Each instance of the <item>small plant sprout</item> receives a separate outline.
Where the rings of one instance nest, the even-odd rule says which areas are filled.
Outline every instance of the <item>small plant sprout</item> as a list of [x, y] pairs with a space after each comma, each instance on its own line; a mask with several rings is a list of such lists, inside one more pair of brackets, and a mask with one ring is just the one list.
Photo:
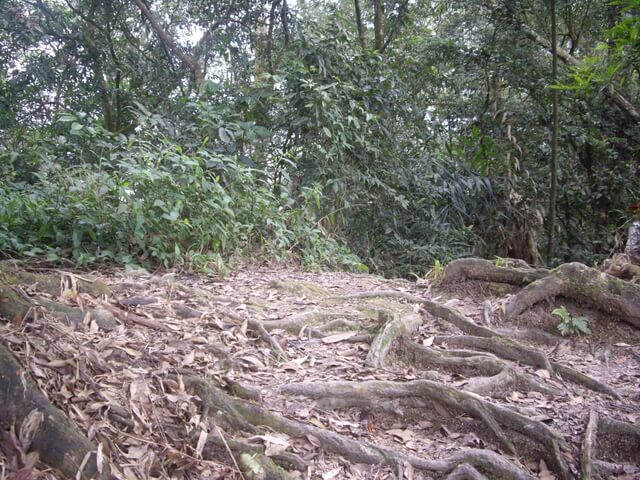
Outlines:
[[558, 316], [561, 320], [557, 327], [561, 334], [564, 336], [579, 334], [589, 334], [590, 330], [587, 325], [588, 318], [584, 316], [572, 316], [565, 306], [562, 306], [553, 310], [552, 314]]

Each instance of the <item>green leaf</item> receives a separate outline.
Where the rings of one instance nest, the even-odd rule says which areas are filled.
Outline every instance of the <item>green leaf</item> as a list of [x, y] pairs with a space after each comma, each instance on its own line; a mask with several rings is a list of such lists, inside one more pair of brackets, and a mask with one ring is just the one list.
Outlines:
[[231, 131], [223, 127], [218, 128], [218, 134], [220, 139], [223, 143], [230, 144], [233, 140], [233, 135]]

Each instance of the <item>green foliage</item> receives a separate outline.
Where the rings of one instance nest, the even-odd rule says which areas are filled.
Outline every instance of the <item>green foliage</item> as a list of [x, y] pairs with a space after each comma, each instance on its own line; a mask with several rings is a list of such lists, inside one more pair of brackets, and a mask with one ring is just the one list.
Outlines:
[[632, 103], [638, 98], [638, 0], [621, 0], [610, 5], [596, 2], [564, 2], [560, 20], [564, 48], [584, 63], [574, 72], [561, 64], [559, 82], [574, 85], [562, 93], [556, 259], [541, 259], [538, 250], [547, 215], [550, 99], [550, 53], [522, 33], [527, 26], [546, 38], [549, 21], [545, 2], [386, 2], [386, 48], [372, 49], [372, 8], [363, 4], [364, 48], [358, 36], [350, 2], [300, 2], [285, 13], [276, 2], [217, 2], [214, 10], [191, 0], [154, 3], [151, 10], [181, 51], [192, 56], [207, 73], [201, 84], [164, 44], [133, 2], [26, 2], [6, 0], [0, 9], [0, 85], [0, 249], [7, 255], [71, 256], [81, 263], [103, 258], [199, 268], [214, 265], [221, 270], [233, 255], [258, 254], [285, 261], [295, 257], [310, 268], [341, 267], [398, 275], [424, 275], [430, 265], [464, 255], [519, 257], [531, 262], [597, 261], [617, 247], [625, 208], [640, 196], [637, 154], [640, 131], [606, 95], [614, 88]]
[[552, 313], [560, 318], [560, 322], [557, 326], [558, 329], [563, 336], [582, 334], [587, 334], [591, 333], [587, 325], [588, 319], [583, 316], [573, 317], [568, 311], [565, 306], [561, 306], [561, 307], [554, 309]]
[[106, 259], [122, 262], [145, 261], [166, 266], [182, 266], [192, 269], [204, 269], [211, 265], [224, 269], [224, 260], [235, 254], [256, 254], [288, 260], [299, 255], [307, 266], [358, 267], [359, 261], [339, 241], [326, 235], [315, 223], [315, 206], [321, 204], [321, 197], [310, 195], [297, 205], [285, 192], [277, 196], [246, 167], [241, 165], [236, 159], [199, 146], [188, 151], [157, 131], [153, 131], [153, 142], [146, 138], [151, 132], [143, 130], [134, 136], [113, 135], [97, 127], [80, 123], [68, 116], [63, 119], [69, 127], [69, 137], [86, 135], [84, 140], [93, 146], [103, 145], [92, 165], [67, 156], [52, 158], [48, 150], [41, 151], [34, 182], [6, 182], [0, 185], [0, 251], [26, 255], [49, 254], [52, 259], [69, 255], [80, 264]]

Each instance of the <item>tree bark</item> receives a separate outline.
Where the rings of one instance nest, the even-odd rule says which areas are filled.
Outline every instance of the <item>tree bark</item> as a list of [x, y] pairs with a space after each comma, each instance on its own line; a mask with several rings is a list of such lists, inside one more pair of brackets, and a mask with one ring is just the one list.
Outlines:
[[359, 39], [362, 50], [365, 48], [365, 39], [364, 28], [362, 22], [362, 18], [360, 5], [359, 0], [354, 0], [355, 17], [358, 34]]
[[283, 31], [284, 41], [284, 48], [286, 49], [290, 42], [290, 34], [288, 20], [288, 9], [287, 0], [282, 0], [281, 15], [281, 19]]
[[170, 35], [163, 29], [147, 6], [140, 0], [133, 0], [158, 36], [167, 49], [180, 59], [185, 66], [194, 74], [195, 84], [198, 89], [204, 80], [204, 73], [200, 65], [194, 56], [183, 52], [178, 46]]
[[378, 52], [382, 52], [384, 47], [384, 37], [385, 23], [384, 8], [384, 4], [383, 0], [374, 0], [374, 24], [375, 44], [375, 48]]
[[[547, 230], [548, 235], [547, 256], [547, 264], [552, 266], [555, 254], [555, 237], [556, 215], [557, 182], [558, 166], [557, 155], [558, 157], [559, 103], [559, 93], [557, 89], [553, 89], [552, 93], [553, 97], [552, 116], [552, 138], [550, 168], [550, 185]], [[552, 84], [556, 84], [557, 80], [558, 59], [557, 54], [557, 35], [556, 12], [556, 4], [555, 0], [549, 0], [551, 20], [552, 73]]]

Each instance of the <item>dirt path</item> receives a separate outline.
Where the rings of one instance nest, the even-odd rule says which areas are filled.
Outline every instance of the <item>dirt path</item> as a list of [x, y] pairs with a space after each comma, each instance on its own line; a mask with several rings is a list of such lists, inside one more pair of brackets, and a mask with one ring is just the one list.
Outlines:
[[[356, 478], [456, 479], [511, 478], [640, 478], [640, 330], [564, 298], [537, 305], [508, 321], [500, 320], [503, 306], [519, 288], [474, 281], [458, 282], [438, 291], [427, 282], [395, 281], [344, 273], [304, 273], [280, 267], [245, 267], [225, 278], [117, 272], [105, 278], [111, 293], [104, 297], [64, 287], [56, 294], [39, 292], [38, 285], [27, 286], [23, 293], [102, 312], [104, 318], [50, 314], [44, 307], [0, 325], [0, 342], [9, 348], [46, 394], [98, 448], [97, 470], [124, 479], [177, 478], [317, 478], [322, 480]], [[18, 432], [6, 434], [0, 452], [0, 478], [57, 478], [55, 474], [27, 459], [28, 441]], [[589, 336], [559, 338], [552, 309], [560, 304], [589, 319]], [[28, 468], [30, 476], [12, 477]]]

